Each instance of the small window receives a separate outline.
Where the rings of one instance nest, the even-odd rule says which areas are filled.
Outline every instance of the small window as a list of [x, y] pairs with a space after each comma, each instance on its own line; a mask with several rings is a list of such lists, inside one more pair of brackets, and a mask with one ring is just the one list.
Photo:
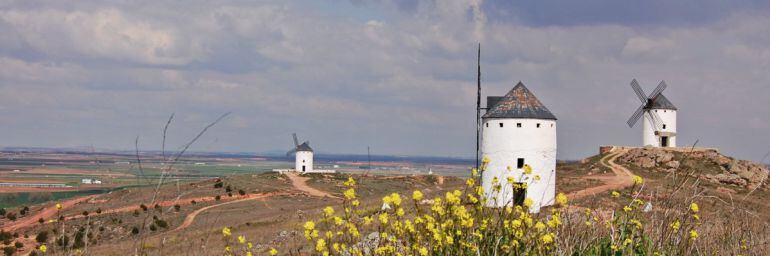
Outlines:
[[541, 124], [539, 123], [537, 123], [536, 126], [538, 128], [540, 128]]
[[552, 127], [555, 125], [553, 124], [549, 125]]
[[488, 127], [489, 127], [489, 123], [486, 123], [485, 126]]
[[663, 129], [666, 129], [666, 125], [664, 123], [662, 126]]
[[498, 124], [500, 125], [498, 126], [503, 127], [503, 123], [502, 122]]
[[522, 124], [521, 123], [517, 123], [517, 127], [520, 128], [522, 127]]
[[664, 113], [666, 113], [666, 110], [664, 110]]
[[518, 158], [517, 161], [517, 168], [519, 169], [523, 168], [525, 163], [524, 162], [524, 158]]
[[305, 163], [305, 160], [302, 160], [303, 163]]
[[658, 111], [659, 110], [655, 110], [656, 114]]

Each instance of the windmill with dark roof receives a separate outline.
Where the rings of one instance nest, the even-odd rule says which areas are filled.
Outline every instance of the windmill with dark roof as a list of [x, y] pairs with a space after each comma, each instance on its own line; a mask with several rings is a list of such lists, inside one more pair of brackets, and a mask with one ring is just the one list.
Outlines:
[[295, 171], [302, 173], [306, 173], [313, 172], [313, 149], [309, 145], [309, 141], [306, 141], [301, 144], [299, 144], [296, 133], [292, 133], [293, 140], [295, 147], [291, 150], [287, 152], [287, 156], [294, 154], [295, 156]]
[[[556, 118], [535, 96], [523, 83], [519, 82], [504, 96], [491, 96], [487, 97], [486, 113], [481, 117], [481, 154], [483, 158], [489, 161], [482, 175], [482, 186], [486, 194], [487, 206], [494, 207], [502, 207], [514, 205], [521, 205], [528, 198], [534, 202], [529, 211], [538, 212], [541, 207], [553, 204], [555, 195], [556, 139]], [[501, 185], [499, 191], [495, 191], [495, 180]]]
[[676, 116], [677, 108], [661, 93], [667, 86], [665, 81], [661, 81], [648, 97], [635, 79], [633, 79], [630, 84], [642, 104], [637, 109], [629, 119], [627, 123], [629, 127], [633, 127], [640, 118], [644, 117], [642, 127], [643, 131], [643, 145], [657, 147], [676, 147], [676, 137], [677, 133]]

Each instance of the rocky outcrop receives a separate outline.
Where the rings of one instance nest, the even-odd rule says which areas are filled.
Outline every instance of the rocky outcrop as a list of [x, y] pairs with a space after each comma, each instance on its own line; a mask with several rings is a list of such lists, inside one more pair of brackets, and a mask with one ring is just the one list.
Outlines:
[[[672, 172], [682, 169], [695, 170], [697, 175], [706, 180], [717, 183], [732, 185], [753, 189], [759, 186], [768, 188], [768, 170], [767, 166], [744, 160], [738, 160], [721, 154], [715, 150], [699, 150], [680, 152], [673, 150], [661, 148], [646, 147], [631, 149], [617, 160], [621, 163], [628, 164], [655, 171]], [[682, 162], [685, 158], [683, 154], [687, 154], [686, 161]]]

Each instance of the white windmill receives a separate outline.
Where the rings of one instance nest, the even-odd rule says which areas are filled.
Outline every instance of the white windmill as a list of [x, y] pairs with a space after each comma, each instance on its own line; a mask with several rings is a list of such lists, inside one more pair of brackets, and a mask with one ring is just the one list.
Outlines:
[[633, 127], [638, 120], [644, 115], [644, 118], [642, 127], [643, 131], [643, 146], [664, 147], [676, 147], [676, 141], [677, 129], [676, 118], [677, 108], [661, 93], [667, 86], [665, 81], [661, 81], [650, 95], [646, 96], [636, 79], [633, 79], [630, 84], [635, 93], [642, 103], [627, 122], [629, 127]]
[[313, 149], [309, 145], [309, 141], [306, 141], [301, 144], [299, 144], [296, 133], [293, 133], [292, 136], [293, 136], [294, 148], [287, 152], [287, 156], [294, 154], [295, 156], [295, 171], [302, 173], [308, 173], [313, 172]]
[[[556, 132], [556, 118], [530, 91], [523, 83], [519, 82], [515, 87], [504, 96], [500, 97], [491, 96], [487, 98], [487, 111], [481, 118], [481, 156], [489, 160], [486, 170], [482, 174], [482, 186], [487, 194], [487, 207], [501, 207], [522, 204], [527, 197], [534, 202], [529, 211], [538, 212], [542, 206], [553, 205], [555, 196], [557, 139]], [[499, 192], [494, 192], [495, 181], [502, 185]], [[522, 184], [526, 187], [521, 189]]]

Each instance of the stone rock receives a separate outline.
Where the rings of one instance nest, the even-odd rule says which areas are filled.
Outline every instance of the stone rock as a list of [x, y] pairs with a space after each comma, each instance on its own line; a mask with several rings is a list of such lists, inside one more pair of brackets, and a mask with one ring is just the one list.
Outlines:
[[637, 159], [637, 165], [643, 168], [650, 168], [655, 167], [656, 163], [653, 159], [646, 157], [642, 157]]
[[739, 176], [735, 174], [727, 174], [723, 173], [721, 174], [713, 175], [709, 174], [705, 175], [705, 178], [713, 182], [725, 184], [741, 186], [742, 187], [746, 186], [748, 182]]
[[670, 161], [666, 163], [666, 167], [667, 166], [671, 168], [678, 168], [680, 166], [680, 162], [675, 160], [671, 161]]

